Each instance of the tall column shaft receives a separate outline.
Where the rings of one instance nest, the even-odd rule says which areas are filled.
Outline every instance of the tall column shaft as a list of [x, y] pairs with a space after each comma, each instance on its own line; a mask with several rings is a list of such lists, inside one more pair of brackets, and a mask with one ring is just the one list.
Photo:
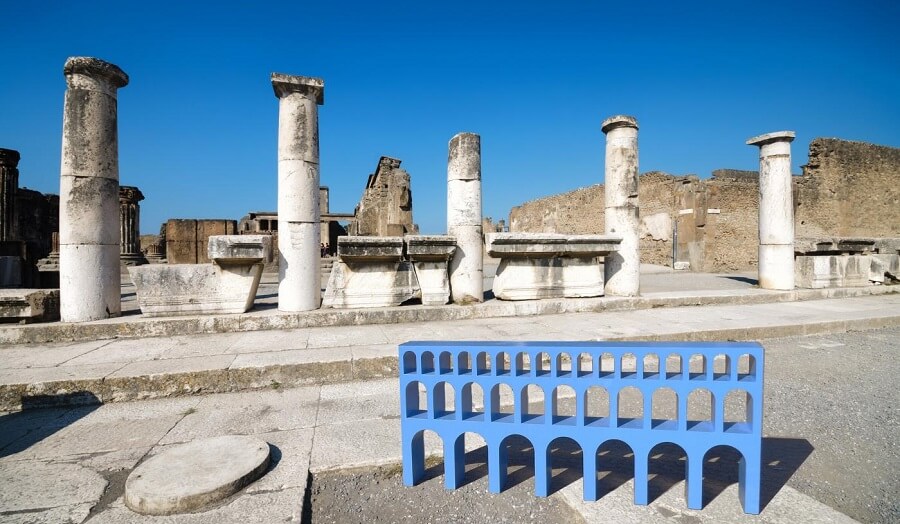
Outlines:
[[746, 144], [758, 146], [760, 158], [759, 179], [759, 241], [758, 278], [760, 287], [764, 289], [789, 290], [794, 289], [794, 226], [792, 196], [791, 153], [790, 144], [796, 135], [793, 131], [783, 131], [761, 135], [748, 140]]
[[18, 187], [18, 171], [17, 167], [20, 157], [18, 151], [0, 148], [0, 241], [18, 240], [17, 219], [16, 198]]
[[613, 296], [636, 296], [640, 294], [640, 256], [639, 233], [640, 219], [638, 195], [638, 124], [634, 117], [620, 115], [611, 117], [603, 122], [602, 129], [606, 136], [605, 173], [605, 234], [622, 237], [622, 241], [617, 251], [607, 256], [605, 262], [605, 294]]
[[452, 302], [459, 304], [483, 302], [483, 248], [481, 177], [481, 159], [480, 136], [473, 133], [460, 133], [453, 137], [449, 143], [448, 166], [448, 191], [447, 220], [448, 234], [457, 238], [457, 248], [450, 262], [450, 285]]
[[304, 311], [317, 309], [321, 304], [320, 235], [319, 171], [318, 106], [324, 104], [324, 83], [322, 79], [273, 73], [271, 79], [275, 93], [279, 100], [278, 160], [278, 222], [279, 278], [278, 309], [284, 311]]
[[95, 58], [74, 57], [67, 60], [64, 70], [68, 88], [65, 95], [60, 188], [59, 248], [60, 252], [60, 312], [62, 322], [81, 322], [119, 316], [121, 309], [119, 253], [120, 249], [118, 147], [117, 126], [117, 89], [128, 84], [128, 76], [117, 66]]

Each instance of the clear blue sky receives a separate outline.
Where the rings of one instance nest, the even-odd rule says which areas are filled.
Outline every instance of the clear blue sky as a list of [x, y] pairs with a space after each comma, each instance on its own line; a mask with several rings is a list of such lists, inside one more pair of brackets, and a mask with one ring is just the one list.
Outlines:
[[604, 139], [599, 122], [614, 114], [632, 114], [640, 121], [640, 169], [706, 176], [715, 168], [757, 169], [756, 149], [743, 144], [749, 136], [782, 129], [796, 130], [794, 169], [806, 162], [809, 140], [825, 135], [900, 147], [900, 4], [897, 0], [609, 2], [583, 0], [552, 2], [233, 2], [27, 1], [1, 0], [0, 146], [21, 151], [20, 185], [58, 194], [64, 81], [62, 68], [67, 56], [94, 56], [116, 63], [131, 76], [131, 84], [119, 91], [120, 183], [142, 188], [142, 233], [155, 233], [166, 218], [239, 218], [248, 211], [276, 209], [277, 103], [268, 78], [271, 72], [323, 77], [326, 103], [320, 110], [321, 183], [331, 187], [332, 211], [352, 212], [380, 155], [397, 156], [412, 176], [414, 215], [424, 233], [445, 232], [447, 141], [460, 130], [482, 135], [484, 215], [505, 219], [511, 207], [535, 198], [603, 182]]

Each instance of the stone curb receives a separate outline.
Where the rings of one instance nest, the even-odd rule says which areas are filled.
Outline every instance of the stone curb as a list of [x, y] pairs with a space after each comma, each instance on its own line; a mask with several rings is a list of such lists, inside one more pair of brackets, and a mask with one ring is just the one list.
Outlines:
[[[263, 390], [371, 380], [396, 377], [398, 373], [398, 358], [393, 355], [373, 358], [221, 369], [121, 377], [51, 381], [38, 383], [0, 385], [0, 411], [15, 411], [22, 408], [24, 398], [28, 408], [130, 401], [191, 395]], [[715, 329], [643, 336], [610, 337], [606, 340], [660, 341], [685, 341], [750, 340], [887, 328], [900, 326], [900, 315], [886, 317], [742, 328]]]
[[900, 286], [873, 286], [854, 288], [808, 289], [781, 292], [757, 290], [732, 292], [697, 292], [693, 295], [670, 293], [635, 298], [609, 297], [578, 299], [551, 299], [515, 302], [492, 300], [486, 303], [464, 306], [407, 306], [372, 309], [321, 309], [303, 313], [255, 312], [247, 314], [160, 318], [122, 318], [85, 323], [32, 324], [0, 327], [0, 345], [40, 344], [58, 342], [75, 342], [119, 338], [138, 338], [304, 328], [462, 320], [588, 312], [621, 311], [668, 307], [758, 304], [893, 294], [900, 293]]

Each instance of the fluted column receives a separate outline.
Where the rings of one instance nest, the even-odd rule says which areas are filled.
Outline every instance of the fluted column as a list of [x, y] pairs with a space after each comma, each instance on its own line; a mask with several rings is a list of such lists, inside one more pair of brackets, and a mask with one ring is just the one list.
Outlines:
[[17, 166], [20, 159], [19, 152], [11, 149], [0, 148], [0, 241], [18, 240], [17, 220], [16, 197], [18, 186], [18, 171]]
[[460, 133], [453, 137], [449, 143], [448, 168], [448, 191], [447, 220], [448, 234], [456, 238], [457, 247], [450, 262], [450, 286], [452, 301], [457, 304], [465, 304], [483, 301], [483, 249], [481, 175], [481, 161], [480, 136], [473, 133]]
[[63, 322], [82, 322], [118, 316], [121, 310], [119, 250], [120, 242], [118, 194], [119, 188], [117, 120], [117, 90], [128, 84], [128, 76], [117, 66], [96, 58], [72, 57], [65, 62], [64, 72], [68, 88], [65, 95], [60, 192], [60, 229], [59, 233], [60, 267], [60, 313]]
[[617, 251], [607, 256], [605, 262], [605, 294], [612, 296], [636, 296], [640, 294], [640, 256], [639, 233], [640, 219], [638, 195], [638, 125], [635, 117], [619, 115], [606, 119], [602, 125], [602, 132], [606, 134], [605, 179], [605, 231], [607, 235], [622, 236], [622, 241]]
[[294, 312], [318, 309], [321, 300], [319, 180], [318, 105], [324, 104], [324, 83], [323, 79], [272, 73], [271, 79], [275, 94], [279, 99], [278, 164], [278, 225], [279, 277], [278, 310]]
[[785, 290], [793, 290], [795, 285], [794, 262], [794, 225], [792, 196], [791, 151], [790, 143], [795, 139], [795, 131], [780, 131], [757, 136], [746, 141], [747, 145], [759, 146], [759, 231], [758, 276], [759, 286], [764, 289]]
[[148, 263], [141, 250], [140, 239], [140, 202], [145, 198], [139, 188], [132, 186], [120, 186], [119, 192], [120, 220], [121, 241], [120, 256], [121, 262], [127, 265], [138, 265]]

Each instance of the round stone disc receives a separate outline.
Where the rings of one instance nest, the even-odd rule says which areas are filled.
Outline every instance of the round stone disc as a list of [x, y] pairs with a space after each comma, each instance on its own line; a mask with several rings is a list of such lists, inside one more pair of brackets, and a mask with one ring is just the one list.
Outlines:
[[259, 439], [246, 436], [223, 436], [199, 440], [173, 447], [149, 459], [137, 467], [125, 481], [125, 505], [137, 513], [152, 515], [166, 515], [193, 511], [209, 504], [226, 498], [261, 476], [268, 466], [270, 449], [267, 443]]

